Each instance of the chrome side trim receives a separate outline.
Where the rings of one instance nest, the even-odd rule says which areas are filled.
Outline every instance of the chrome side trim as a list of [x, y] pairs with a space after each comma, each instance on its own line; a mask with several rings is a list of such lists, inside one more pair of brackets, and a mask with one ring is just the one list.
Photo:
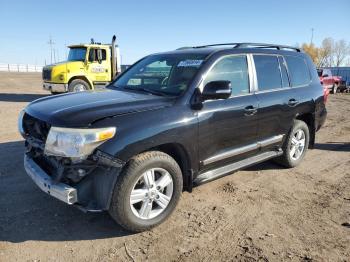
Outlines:
[[201, 174], [194, 180], [194, 184], [197, 185], [201, 184], [220, 178], [229, 174], [234, 171], [250, 166], [281, 155], [283, 154], [283, 151], [280, 149], [276, 151], [271, 151], [265, 152], [255, 156], [248, 158], [242, 160], [216, 169], [211, 170]]
[[203, 160], [203, 164], [206, 165], [228, 158], [241, 154], [258, 149], [258, 144], [256, 143], [249, 145], [234, 149], [226, 152], [220, 153], [211, 157], [207, 159]]
[[65, 184], [61, 183], [54, 183], [51, 178], [29, 157], [26, 154], [24, 157], [24, 166], [27, 173], [37, 185], [41, 190], [54, 197], [70, 205], [78, 202], [77, 191], [76, 189]]
[[278, 142], [282, 141], [283, 137], [283, 135], [278, 135], [271, 137], [272, 138], [265, 139], [261, 141], [258, 142], [259, 148], [267, 146]]
[[283, 135], [277, 135], [270, 138], [265, 139], [258, 142], [241, 147], [237, 148], [224, 152], [218, 154], [204, 160], [202, 161], [203, 165], [207, 165], [218, 161], [238, 155], [264, 147], [282, 141], [283, 137]]

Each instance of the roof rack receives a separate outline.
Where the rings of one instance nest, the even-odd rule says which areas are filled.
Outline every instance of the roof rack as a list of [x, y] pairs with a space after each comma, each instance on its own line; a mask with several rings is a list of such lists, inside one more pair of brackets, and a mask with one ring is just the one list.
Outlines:
[[248, 43], [230, 43], [214, 44], [198, 46], [181, 48], [179, 49], [198, 48], [202, 48], [220, 46], [233, 46], [233, 48], [274, 48], [278, 50], [285, 49], [295, 50], [297, 52], [301, 52], [301, 49], [297, 47], [295, 47], [284, 45], [271, 44], [261, 43], [250, 43], [246, 42]]

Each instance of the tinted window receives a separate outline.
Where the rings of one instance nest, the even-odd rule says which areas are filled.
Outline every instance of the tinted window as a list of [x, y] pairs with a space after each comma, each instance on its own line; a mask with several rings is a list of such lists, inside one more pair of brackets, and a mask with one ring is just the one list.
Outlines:
[[245, 55], [243, 56], [229, 56], [224, 58], [217, 62], [208, 74], [204, 81], [204, 85], [209, 82], [214, 81], [226, 80], [231, 82], [232, 90], [232, 95], [238, 95], [245, 94], [249, 93], [249, 83], [248, 72], [247, 59]]
[[261, 55], [253, 55], [254, 59], [257, 76], [258, 83], [258, 87], [259, 91], [269, 90], [272, 89], [281, 88], [282, 86], [281, 74], [280, 71], [279, 64], [277, 56]]
[[[304, 59], [299, 57], [291, 56], [285, 56], [286, 61], [287, 63], [289, 74], [291, 78], [291, 84], [293, 87], [298, 86], [307, 85], [310, 81], [310, 77], [309, 73], [308, 68]], [[327, 73], [325, 71], [324, 69], [323, 74]]]
[[289, 84], [289, 80], [287, 71], [286, 64], [283, 58], [283, 57], [280, 56], [278, 57], [281, 71], [282, 81], [282, 85], [283, 87], [287, 87], [291, 86]]

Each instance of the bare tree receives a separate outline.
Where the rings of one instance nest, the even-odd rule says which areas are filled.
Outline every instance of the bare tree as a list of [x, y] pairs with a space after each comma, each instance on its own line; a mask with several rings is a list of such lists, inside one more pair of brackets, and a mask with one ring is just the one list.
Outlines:
[[334, 58], [334, 66], [338, 66], [342, 65], [348, 55], [349, 55], [350, 51], [350, 45], [343, 39], [338, 41], [337, 41], [334, 46], [333, 54]]
[[334, 42], [333, 38], [329, 37], [323, 40], [319, 51], [319, 57], [317, 66], [320, 67], [327, 67], [332, 66], [333, 62], [334, 43]]

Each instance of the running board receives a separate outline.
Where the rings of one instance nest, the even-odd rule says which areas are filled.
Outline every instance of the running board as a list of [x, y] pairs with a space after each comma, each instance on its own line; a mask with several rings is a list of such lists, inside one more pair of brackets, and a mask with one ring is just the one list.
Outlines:
[[272, 158], [282, 155], [283, 153], [282, 149], [277, 150], [279, 151], [270, 151], [262, 153], [258, 155], [247, 158], [237, 162], [208, 171], [199, 175], [198, 176], [194, 181], [194, 185], [199, 185], [222, 177], [228, 175], [232, 172], [264, 161], [269, 159]]

